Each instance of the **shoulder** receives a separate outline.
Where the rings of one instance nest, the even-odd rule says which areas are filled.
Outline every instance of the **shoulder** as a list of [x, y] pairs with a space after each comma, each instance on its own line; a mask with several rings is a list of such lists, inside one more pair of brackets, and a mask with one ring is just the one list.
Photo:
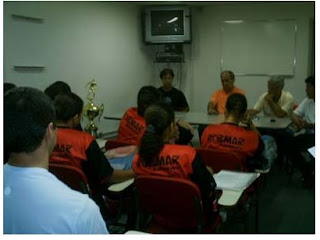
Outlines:
[[58, 128], [58, 134], [62, 134], [66, 136], [71, 137], [74, 139], [80, 139], [85, 140], [90, 142], [94, 140], [94, 137], [88, 133], [87, 132], [74, 129], [66, 128]]
[[241, 89], [236, 86], [234, 86], [233, 93], [239, 93], [245, 95], [245, 91]]
[[183, 145], [169, 144], [165, 145], [165, 146], [163, 151], [166, 152], [172, 153], [180, 155], [187, 155], [193, 158], [196, 154], [196, 150], [192, 147], [187, 145]]

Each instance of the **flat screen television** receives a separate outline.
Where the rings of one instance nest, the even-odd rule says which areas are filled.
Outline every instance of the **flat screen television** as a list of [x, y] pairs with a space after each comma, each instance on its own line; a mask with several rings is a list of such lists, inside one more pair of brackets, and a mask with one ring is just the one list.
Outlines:
[[144, 9], [143, 19], [144, 27], [144, 41], [147, 43], [153, 43], [157, 44], [162, 43], [191, 43], [191, 23], [190, 8], [183, 6], [164, 6], [160, 7], [151, 7]]

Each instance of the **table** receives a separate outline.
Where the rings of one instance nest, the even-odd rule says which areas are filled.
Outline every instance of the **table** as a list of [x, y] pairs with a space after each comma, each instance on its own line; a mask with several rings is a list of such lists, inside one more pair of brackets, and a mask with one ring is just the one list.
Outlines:
[[[224, 115], [222, 114], [210, 115], [206, 113], [202, 112], [175, 112], [175, 115], [176, 119], [180, 119], [185, 121], [193, 125], [206, 124], [204, 125], [215, 124], [219, 124], [223, 122], [224, 120]], [[260, 115], [255, 116], [252, 121], [257, 128], [279, 129], [283, 129], [287, 127], [288, 127], [292, 120], [288, 117], [281, 118], [275, 117], [271, 117]], [[108, 114], [108, 115], [104, 117], [104, 119], [111, 120], [121, 120], [123, 113], [116, 113], [112, 114]]]

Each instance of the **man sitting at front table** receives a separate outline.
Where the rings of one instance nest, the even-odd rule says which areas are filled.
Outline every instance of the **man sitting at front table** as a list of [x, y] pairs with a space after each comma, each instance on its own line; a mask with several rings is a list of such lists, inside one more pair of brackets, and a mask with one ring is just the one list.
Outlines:
[[291, 113], [294, 104], [294, 100], [291, 94], [287, 91], [283, 91], [284, 83], [284, 76], [272, 76], [268, 82], [268, 92], [261, 95], [259, 99], [255, 105], [253, 109], [248, 110], [248, 113], [253, 116], [263, 111], [264, 115], [267, 116], [283, 117], [287, 116]]
[[235, 76], [233, 72], [231, 71], [223, 71], [220, 76], [222, 85], [223, 88], [218, 90], [214, 92], [208, 104], [208, 113], [211, 114], [224, 114], [225, 112], [225, 107], [227, 99], [231, 94], [236, 93], [245, 94], [243, 90], [239, 88], [234, 85], [235, 80]]
[[[264, 144], [259, 133], [250, 119], [246, 114], [247, 106], [247, 101], [245, 95], [238, 93], [234, 93], [228, 97], [226, 104], [225, 119], [223, 123], [219, 124], [210, 125], [206, 127], [202, 135], [201, 142], [201, 146], [204, 148], [216, 149], [237, 154], [240, 158], [244, 167], [248, 169], [253, 169], [260, 168], [263, 160], [262, 155], [264, 148]], [[238, 126], [240, 122], [244, 123], [247, 127]]]
[[56, 143], [55, 110], [52, 101], [42, 91], [31, 88], [17, 88], [9, 91], [4, 97], [4, 155], [9, 161], [3, 168], [3, 230], [5, 234], [79, 234], [108, 233], [105, 222], [104, 222], [97, 205], [85, 194], [72, 190], [48, 171], [49, 157]]

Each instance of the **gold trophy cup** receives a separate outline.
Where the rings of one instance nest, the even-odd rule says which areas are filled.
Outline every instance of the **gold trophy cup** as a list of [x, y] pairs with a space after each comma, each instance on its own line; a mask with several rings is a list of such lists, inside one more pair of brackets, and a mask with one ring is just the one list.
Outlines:
[[100, 107], [95, 105], [94, 101], [95, 97], [95, 93], [97, 88], [97, 84], [95, 80], [93, 79], [92, 81], [86, 84], [86, 87], [89, 86], [87, 98], [89, 101], [84, 107], [83, 111], [84, 115], [88, 117], [89, 122], [85, 128], [85, 131], [89, 132], [92, 136], [97, 137], [97, 135], [98, 127], [95, 125], [94, 120], [97, 116], [99, 116], [99, 120], [100, 122], [100, 118], [104, 110], [104, 105], [102, 104], [101, 103]]

